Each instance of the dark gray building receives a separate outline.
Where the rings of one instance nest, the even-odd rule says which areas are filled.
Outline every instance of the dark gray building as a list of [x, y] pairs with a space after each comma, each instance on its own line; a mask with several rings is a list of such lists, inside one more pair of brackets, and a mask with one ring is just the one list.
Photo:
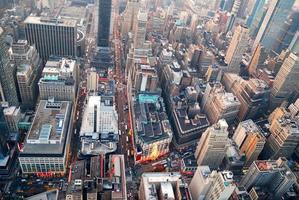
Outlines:
[[98, 4], [99, 8], [98, 13], [98, 26], [97, 45], [101, 47], [108, 47], [109, 45], [110, 26], [111, 20], [112, 1], [113, 0], [97, 0], [99, 1]]

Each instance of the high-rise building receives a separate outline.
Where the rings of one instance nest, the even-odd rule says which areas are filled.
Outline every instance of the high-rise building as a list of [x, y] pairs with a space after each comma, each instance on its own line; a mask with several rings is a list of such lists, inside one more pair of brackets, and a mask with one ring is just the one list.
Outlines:
[[0, 105], [0, 131], [1, 129], [0, 138], [0, 161], [2, 161], [7, 155], [8, 150], [7, 143], [7, 138], [9, 137], [9, 133], [7, 123], [4, 114], [2, 105]]
[[197, 160], [198, 165], [207, 165], [212, 169], [216, 169], [219, 167], [223, 160], [228, 143], [228, 125], [225, 120], [222, 119], [217, 123], [208, 128], [202, 135], [198, 143], [198, 145], [195, 153], [195, 157]]
[[252, 78], [248, 80], [245, 80], [235, 74], [229, 73], [225, 73], [222, 80], [223, 84], [228, 92], [232, 92], [239, 100], [241, 104], [237, 119], [240, 121], [247, 119], [253, 119], [262, 115], [266, 112], [268, 107], [270, 96], [270, 89], [266, 82], [259, 79]]
[[137, 15], [137, 18], [134, 29], [134, 48], [136, 49], [143, 48], [145, 42], [146, 30], [147, 19], [148, 17], [146, 12], [140, 10]]
[[28, 174], [26, 173], [32, 174], [45, 173], [49, 175], [65, 173], [67, 164], [67, 158], [70, 142], [72, 128], [71, 117], [72, 104], [68, 101], [41, 100], [37, 109], [31, 128], [27, 135], [25, 144], [19, 156], [20, 165], [23, 173]]
[[40, 99], [46, 100], [50, 98], [53, 98], [58, 101], [74, 101], [76, 96], [77, 88], [78, 69], [78, 65], [75, 60], [68, 59], [64, 58], [60, 58], [47, 61], [42, 73], [42, 76], [38, 83], [40, 96]]
[[249, 33], [251, 38], [255, 39], [262, 24], [268, 9], [268, 5], [269, 1], [265, 0], [261, 0], [259, 3], [257, 0], [258, 6], [255, 12], [256, 13], [254, 17], [252, 18], [252, 22], [250, 26], [249, 27], [250, 31]]
[[272, 193], [274, 199], [280, 199], [296, 182], [296, 177], [287, 165], [287, 160], [284, 158], [280, 158], [277, 160], [269, 160], [265, 161], [261, 160], [257, 160], [252, 163], [247, 173], [241, 180], [240, 185], [245, 187], [248, 191], [254, 187], [259, 187], [263, 189]]
[[285, 100], [294, 92], [298, 92], [299, 88], [299, 82], [294, 80], [299, 80], [299, 56], [293, 53], [290, 53], [289, 55], [284, 61], [278, 73], [275, 78], [271, 92], [271, 107], [274, 108], [278, 106]]
[[288, 50], [292, 52], [297, 55], [299, 54], [299, 31], [297, 31], [294, 35], [290, 44], [288, 48]]
[[32, 16], [28, 16], [24, 22], [25, 24], [25, 34], [26, 38], [30, 45], [35, 45], [36, 48], [42, 59], [45, 61], [52, 55], [57, 56], [69, 56], [76, 57], [77, 35], [77, 24], [76, 20], [69, 19], [49, 18]]
[[237, 15], [237, 17], [242, 18], [246, 17], [247, 13], [247, 9], [249, 1], [250, 0], [234, 0], [236, 1], [240, 1], [240, 4], [239, 9]]
[[38, 53], [34, 46], [30, 46], [26, 40], [20, 40], [17, 42], [12, 44], [12, 46], [10, 49], [10, 57], [11, 63], [15, 66], [16, 70], [16, 76], [18, 88], [18, 91], [20, 95], [21, 104], [23, 108], [27, 108], [31, 109], [35, 107], [36, 99], [37, 101], [38, 90], [37, 83], [40, 75], [41, 69], [41, 60]]
[[225, 57], [225, 61], [228, 65], [228, 71], [231, 72], [239, 74], [240, 70], [240, 64], [242, 60], [243, 55], [246, 51], [246, 49], [248, 45], [248, 41], [249, 37], [248, 32], [248, 28], [244, 26], [240, 25], [235, 29], [235, 31], [229, 46]]
[[273, 111], [269, 117], [270, 128], [269, 129], [270, 133], [271, 133], [267, 140], [264, 151], [263, 155], [264, 154], [266, 158], [270, 157], [276, 159], [279, 157], [285, 157], [290, 158], [299, 142], [299, 127], [298, 122], [295, 118], [291, 117], [291, 113], [290, 113], [283, 108], [278, 108]]
[[233, 139], [239, 148], [241, 152], [245, 154], [246, 159], [245, 163], [245, 167], [249, 167], [252, 163], [253, 161], [257, 159], [259, 155], [262, 151], [266, 142], [266, 138], [265, 137], [258, 126], [250, 119], [239, 123], [239, 124], [233, 135]]
[[296, 0], [273, 0], [269, 2], [269, 7], [261, 25], [258, 32], [254, 42], [253, 47], [254, 49], [260, 43], [267, 49], [271, 50], [276, 51], [277, 39], [280, 38], [283, 33], [283, 26], [292, 8], [295, 1]]
[[0, 79], [1, 91], [2, 101], [5, 101], [9, 103], [9, 106], [16, 106], [19, 104], [18, 99], [17, 90], [14, 77], [15, 77], [15, 70], [11, 65], [9, 60], [8, 47], [6, 43], [5, 42], [5, 31], [0, 26]]
[[217, 122], [221, 119], [225, 119], [226, 120], [228, 124], [233, 123], [236, 118], [240, 108], [240, 103], [236, 96], [234, 94], [226, 92], [223, 86], [219, 83], [220, 84], [216, 84], [212, 87], [208, 84], [205, 91], [201, 107], [207, 115], [209, 120], [211, 124], [213, 124]]
[[250, 15], [249, 16], [247, 19], [246, 23], [247, 27], [251, 29], [251, 26], [255, 23], [254, 20], [260, 21], [256, 18], [260, 17], [257, 15], [261, 14], [258, 12], [261, 12], [263, 7], [265, 4], [266, 0], [257, 0], [255, 3]]
[[212, 171], [210, 170], [209, 166], [198, 166], [196, 172], [195, 172], [191, 181], [189, 187], [192, 197], [193, 200], [204, 200], [207, 193], [211, 186], [213, 181], [213, 177], [211, 175]]
[[19, 107], [11, 106], [12, 107], [8, 107], [3, 110], [5, 118], [8, 128], [9, 132], [12, 133], [17, 133], [18, 131], [18, 124], [21, 118], [21, 112]]
[[139, 0], [128, 0], [127, 3], [126, 8], [122, 15], [123, 15], [123, 19], [121, 29], [121, 34], [124, 36], [128, 34], [128, 32], [134, 31], [133, 30], [133, 29], [135, 22], [136, 18], [137, 20], [137, 16], [139, 9]]
[[257, 71], [257, 69], [263, 68], [266, 65], [265, 62], [268, 56], [268, 54], [263, 46], [259, 44], [254, 51], [251, 59], [248, 66], [248, 70], [249, 74], [253, 76], [256, 75]]
[[205, 199], [214, 200], [222, 200], [229, 199], [231, 195], [234, 191], [236, 187], [236, 185], [233, 179], [233, 173], [230, 171], [218, 171], [220, 172], [213, 171], [211, 175], [213, 178], [213, 180], [211, 186], [208, 191], [205, 197]]
[[98, 26], [97, 41], [97, 45], [101, 47], [108, 47], [109, 45], [109, 41], [111, 24], [112, 6], [112, 0], [98, 0]]

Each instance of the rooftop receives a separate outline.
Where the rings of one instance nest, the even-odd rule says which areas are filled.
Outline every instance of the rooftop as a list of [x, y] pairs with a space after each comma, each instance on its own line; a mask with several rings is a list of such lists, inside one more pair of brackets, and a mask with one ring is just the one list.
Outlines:
[[156, 95], [146, 95], [140, 94], [134, 104], [134, 108], [135, 124], [138, 136], [139, 139], [146, 143], [151, 143], [159, 140], [166, 139], [172, 136], [172, 132], [171, 127], [169, 123], [167, 115], [165, 111], [163, 99]]
[[84, 135], [86, 133], [118, 133], [118, 116], [115, 108], [114, 101], [113, 97], [95, 96], [89, 96], [88, 98], [88, 102], [85, 106], [85, 110], [84, 111], [82, 124], [80, 132], [80, 135]]
[[29, 16], [25, 19], [24, 23], [27, 24], [40, 24], [52, 26], [61, 26], [72, 27], [76, 27], [76, 20], [68, 19], [55, 18], [45, 17]]
[[27, 136], [26, 142], [24, 146], [23, 150], [21, 154], [60, 154], [63, 152], [65, 143], [67, 137], [69, 121], [70, 119], [71, 103], [67, 101], [56, 102], [54, 101], [41, 100], [38, 107], [31, 127]]

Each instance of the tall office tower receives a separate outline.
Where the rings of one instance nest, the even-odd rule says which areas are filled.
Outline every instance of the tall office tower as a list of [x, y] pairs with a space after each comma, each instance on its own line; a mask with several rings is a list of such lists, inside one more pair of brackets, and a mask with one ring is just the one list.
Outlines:
[[99, 77], [97, 72], [95, 68], [90, 68], [89, 70], [88, 68], [87, 75], [87, 87], [88, 91], [97, 91], [98, 87], [97, 89], [98, 85], [98, 79]]
[[226, 53], [225, 60], [225, 61], [228, 65], [228, 71], [231, 72], [239, 74], [240, 70], [240, 64], [242, 60], [243, 55], [246, 51], [246, 49], [248, 45], [248, 38], [249, 40], [248, 32], [248, 28], [244, 26], [240, 25], [236, 28], [236, 29], [233, 36], [229, 46]]
[[9, 136], [8, 128], [7, 123], [5, 119], [4, 113], [3, 111], [4, 109], [0, 103], [0, 131], [1, 129], [0, 136], [0, 161], [2, 161], [7, 155], [8, 150], [7, 143], [7, 139]]
[[261, 0], [261, 1], [258, 6], [255, 13], [256, 13], [252, 19], [251, 26], [250, 24], [249, 31], [250, 37], [253, 39], [255, 39], [262, 24], [266, 15], [269, 5], [269, 0]]
[[198, 166], [195, 173], [194, 174], [190, 183], [189, 187], [192, 197], [193, 200], [204, 200], [206, 195], [212, 184], [214, 177], [210, 175], [213, 174], [211, 173], [215, 174], [215, 171], [213, 172], [212, 173], [209, 167], [210, 166]]
[[233, 135], [233, 139], [238, 147], [239, 147], [240, 151], [245, 154], [246, 158], [245, 165], [245, 167], [249, 167], [252, 163], [255, 159], [256, 160], [263, 149], [266, 142], [266, 138], [265, 137], [257, 125], [250, 119], [245, 121], [239, 123], [239, 124]]
[[231, 12], [232, 8], [233, 8], [234, 0], [223, 0], [221, 3], [220, 8], [224, 11]]
[[266, 159], [270, 157], [276, 159], [281, 156], [285, 157], [290, 158], [299, 142], [299, 126], [298, 122], [295, 118], [291, 117], [291, 113], [290, 113], [284, 109], [278, 108], [273, 111], [273, 112], [269, 117], [270, 126], [269, 130], [271, 134], [270, 135], [267, 140], [263, 154]]
[[256, 37], [253, 46], [253, 50], [260, 43], [267, 49], [275, 51], [275, 47], [277, 42], [277, 38], [280, 38], [283, 33], [283, 31], [282, 31], [284, 23], [288, 16], [293, 6], [295, 0], [272, 0], [269, 5], [269, 7], [262, 23], [260, 27]]
[[139, 9], [139, 0], [128, 0], [127, 3], [126, 8], [122, 15], [123, 15], [123, 19], [121, 27], [121, 34], [124, 36], [126, 36], [128, 33], [129, 32], [133, 31], [134, 23], [135, 25], [135, 20], [136, 20]]
[[237, 118], [240, 122], [246, 119], [254, 119], [263, 115], [267, 112], [270, 96], [270, 88], [266, 82], [262, 80], [254, 78], [247, 80], [242, 79], [241, 77], [235, 74], [229, 73], [225, 73], [223, 77], [222, 82], [228, 92], [232, 92], [239, 100], [241, 104], [240, 108], [240, 112], [238, 114]]
[[259, 44], [254, 51], [251, 59], [247, 68], [250, 75], [254, 76], [256, 74], [257, 70], [257, 69], [264, 68], [265, 64], [266, 66], [265, 62], [268, 56], [268, 54], [263, 46]]
[[280, 158], [277, 160], [269, 160], [265, 161], [261, 160], [254, 161], [250, 167], [246, 175], [241, 179], [240, 185], [245, 187], [248, 191], [254, 187], [259, 187], [263, 189], [263, 190], [267, 190], [274, 195], [273, 198], [276, 199], [280, 199], [296, 182], [296, 177], [293, 173], [289, 168], [287, 164], [287, 160], [284, 158]]
[[203, 110], [207, 115], [211, 124], [217, 123], [220, 119], [225, 119], [229, 125], [230, 124], [233, 123], [236, 118], [239, 111], [241, 105], [239, 101], [234, 94], [226, 92], [223, 86], [219, 83], [220, 84], [215, 84], [212, 88], [210, 84], [207, 85], [202, 102], [201, 108], [203, 109]]
[[225, 120], [222, 119], [217, 123], [208, 128], [203, 134], [200, 139], [195, 153], [195, 157], [197, 160], [198, 165], [207, 165], [212, 169], [216, 169], [219, 167], [223, 160], [228, 143], [228, 130], [227, 132], [228, 125]]
[[75, 60], [63, 58], [60, 59], [55, 59], [47, 61], [42, 73], [42, 76], [38, 83], [40, 95], [40, 99], [45, 100], [49, 100], [47, 99], [53, 98], [58, 101], [74, 101], [76, 97], [77, 88], [78, 80], [77, 82], [78, 76], [78, 65]]
[[14, 76], [15, 78], [15, 70], [11, 65], [9, 59], [8, 48], [4, 40], [5, 40], [5, 34], [4, 30], [0, 27], [0, 83], [2, 90], [3, 95], [1, 95], [3, 99], [1, 100], [9, 103], [9, 106], [16, 106], [19, 104], [18, 99]]
[[10, 59], [16, 69], [16, 76], [19, 95], [20, 93], [21, 103], [22, 107], [26, 109], [27, 108], [31, 109], [35, 107], [36, 102], [38, 94], [38, 89], [37, 84], [41, 69], [41, 60], [37, 51], [34, 46], [30, 46], [26, 40], [20, 40], [17, 42], [12, 44], [12, 46], [9, 51], [10, 53]]
[[230, 171], [218, 171], [220, 172], [213, 171], [211, 175], [214, 179], [213, 178], [212, 184], [207, 193], [205, 197], [205, 199], [214, 200], [225, 200], [229, 199], [231, 195], [234, 191], [236, 187], [236, 185], [233, 179], [233, 173]]
[[273, 87], [271, 91], [271, 108], [274, 108], [278, 106], [291, 95], [299, 91], [299, 82], [295, 80], [299, 80], [299, 56], [294, 54], [295, 53], [290, 53], [289, 55], [284, 61], [274, 80]]
[[299, 31], [297, 31], [294, 35], [290, 44], [288, 48], [288, 50], [292, 52], [297, 55], [299, 54]]
[[252, 10], [248, 18], [247, 17], [246, 26], [250, 29], [253, 24], [254, 20], [256, 20], [259, 14], [261, 14], [258, 12], [261, 12], [263, 7], [265, 4], [266, 0], [256, 0], [256, 1]]
[[280, 37], [276, 39], [276, 45], [273, 47], [274, 49], [277, 53], [281, 53], [282, 51], [287, 49], [291, 43], [296, 33], [299, 29], [299, 11], [292, 11], [292, 12], [284, 23], [282, 28], [281, 29], [281, 33]]
[[[246, 13], [249, 0], [240, 0], [240, 5], [237, 15], [237, 17], [242, 18], [246, 17]], [[234, 0], [237, 1], [239, 0]]]
[[101, 47], [108, 47], [109, 45], [110, 28], [111, 20], [112, 4], [112, 0], [98, 0], [98, 26], [97, 41], [97, 45]]
[[146, 30], [147, 18], [147, 13], [143, 11], [140, 10], [138, 13], [137, 18], [134, 29], [134, 48], [137, 49], [143, 48], [145, 41]]
[[69, 56], [76, 57], [76, 52], [77, 40], [76, 42], [77, 34], [77, 24], [76, 20], [69, 19], [49, 18], [32, 16], [28, 16], [24, 22], [25, 24], [25, 34], [26, 38], [30, 45], [35, 45], [36, 48], [41, 57], [45, 62], [51, 55], [58, 56]]

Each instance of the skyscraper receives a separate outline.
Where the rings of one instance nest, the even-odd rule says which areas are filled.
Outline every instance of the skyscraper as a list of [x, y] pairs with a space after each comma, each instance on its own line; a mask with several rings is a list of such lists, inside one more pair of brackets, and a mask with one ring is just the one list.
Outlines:
[[7, 146], [8, 130], [7, 122], [6, 122], [4, 114], [2, 105], [0, 103], [0, 131], [1, 129], [0, 136], [0, 162], [7, 154], [8, 150]]
[[269, 129], [270, 133], [271, 133], [267, 140], [265, 148], [262, 154], [266, 158], [271, 158], [276, 159], [283, 156], [283, 157], [290, 158], [294, 152], [296, 147], [299, 142], [299, 125], [296, 117], [292, 118], [290, 113], [284, 108], [280, 107], [274, 110], [269, 117], [270, 128]]
[[227, 147], [228, 143], [228, 130], [227, 132], [228, 125], [225, 120], [222, 119], [217, 123], [208, 128], [203, 134], [200, 139], [195, 153], [195, 157], [197, 160], [198, 165], [207, 165], [212, 169], [217, 169], [220, 165], [222, 162], [225, 155], [225, 151]]
[[282, 29], [285, 21], [286, 20], [295, 1], [296, 0], [272, 0], [269, 5], [269, 7], [262, 23], [260, 27], [254, 42], [253, 47], [254, 48], [260, 43], [266, 48], [270, 50], [276, 50], [275, 47], [277, 44], [277, 39], [280, 38], [283, 33]]
[[275, 78], [271, 92], [271, 107], [274, 108], [281, 104], [281, 103], [289, 97], [294, 92], [298, 92], [299, 88], [299, 82], [294, 80], [299, 80], [299, 56], [293, 53], [290, 53], [289, 55], [284, 61], [278, 73]]
[[250, 15], [249, 16], [246, 22], [247, 27], [249, 27], [250, 28], [254, 21], [254, 20], [258, 19], [257, 18], [260, 13], [258, 12], [261, 12], [264, 5], [266, 1], [267, 0], [257, 0], [255, 3]]
[[45, 61], [52, 55], [57, 56], [69, 56], [76, 57], [76, 52], [77, 40], [76, 42], [77, 34], [77, 24], [75, 20], [67, 19], [49, 18], [30, 16], [25, 19], [25, 34], [26, 38], [30, 45], [35, 45], [35, 46], [39, 53], [41, 58]]
[[4, 30], [0, 27], [0, 83], [2, 90], [2, 92], [4, 97], [5, 98], [1, 100], [9, 103], [9, 106], [14, 106], [18, 105], [18, 99], [16, 86], [14, 76], [15, 78], [15, 70], [11, 65], [9, 60], [8, 49], [8, 48], [4, 40], [5, 34]]
[[248, 191], [254, 187], [261, 187], [261, 189], [265, 190], [274, 194], [274, 199], [280, 199], [292, 186], [296, 181], [296, 177], [287, 165], [287, 160], [284, 158], [280, 158], [277, 160], [269, 160], [265, 161], [261, 160], [254, 161], [250, 167], [246, 175], [241, 179], [240, 185], [245, 187]]
[[[255, 2], [258, 3], [256, 10], [255, 10], [251, 11], [254, 12], [255, 11], [255, 15], [253, 12], [251, 15], [248, 19], [248, 21], [246, 22], [250, 23], [248, 27], [249, 27], [249, 33], [251, 38], [255, 39], [262, 24], [268, 9], [268, 2], [270, 1], [265, 0], [262, 0]], [[249, 18], [252, 17], [252, 21], [251, 18]], [[251, 20], [251, 24], [250, 22]]]
[[137, 49], [143, 48], [145, 41], [146, 31], [147, 17], [148, 19], [147, 13], [143, 11], [139, 11], [137, 17], [137, 18], [134, 29], [134, 48]]
[[97, 45], [101, 47], [108, 47], [109, 45], [110, 28], [111, 20], [112, 2], [112, 0], [98, 0], [98, 26], [97, 41]]
[[250, 119], [251, 120], [247, 120], [240, 123], [239, 124], [233, 136], [233, 139], [239, 148], [241, 152], [245, 154], [246, 157], [245, 166], [248, 167], [251, 165], [254, 160], [256, 160], [263, 149], [266, 141], [266, 138], [256, 124]]
[[236, 187], [236, 185], [234, 182], [233, 177], [233, 173], [230, 171], [218, 171], [220, 172], [213, 171], [211, 175], [214, 179], [213, 178], [212, 184], [207, 193], [205, 197], [205, 199], [212, 200], [222, 200], [229, 199], [231, 195], [234, 191]]
[[13, 43], [10, 51], [9, 49], [11, 62], [13, 63], [14, 68], [16, 68], [16, 75], [18, 90], [21, 99], [21, 105], [25, 108], [34, 108], [38, 94], [37, 83], [40, 74], [41, 68], [41, 60], [38, 53], [34, 46], [30, 46], [26, 40], [20, 40], [17, 42]]
[[128, 0], [126, 8], [123, 14], [123, 19], [121, 28], [121, 32], [124, 37], [129, 32], [133, 30], [134, 24], [135, 21], [138, 13], [139, 7], [139, 0]]
[[239, 74], [240, 70], [240, 64], [242, 60], [243, 55], [246, 51], [246, 50], [248, 43], [249, 36], [248, 33], [248, 28], [244, 26], [240, 25], [236, 28], [236, 29], [233, 36], [229, 46], [225, 57], [225, 61], [228, 65], [228, 71], [231, 72]]

